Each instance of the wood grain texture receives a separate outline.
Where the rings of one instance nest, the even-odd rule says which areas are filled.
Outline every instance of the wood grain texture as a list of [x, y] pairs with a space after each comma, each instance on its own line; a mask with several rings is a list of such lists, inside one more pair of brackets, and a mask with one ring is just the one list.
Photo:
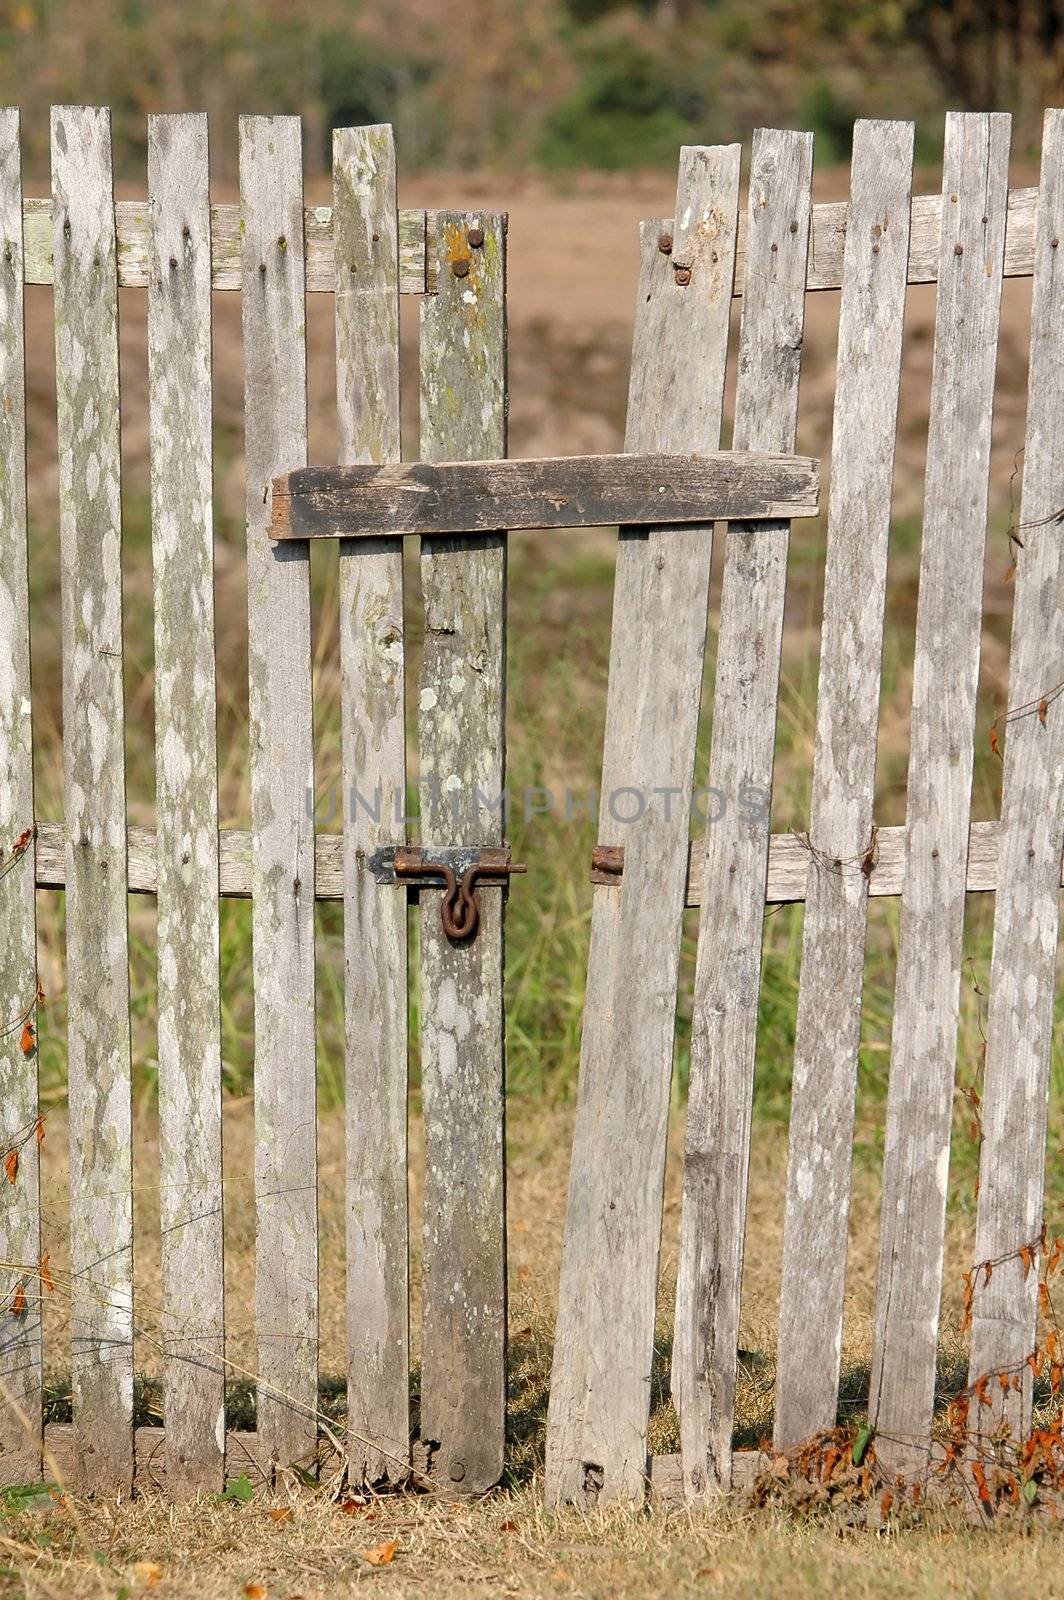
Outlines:
[[[435, 215], [422, 210], [405, 210], [399, 214], [399, 268], [401, 292], [420, 295], [435, 290]], [[119, 283], [123, 287], [145, 287], [149, 280], [150, 240], [150, 211], [146, 201], [120, 200], [115, 204]], [[211, 206], [212, 289], [240, 291], [242, 284], [242, 254], [241, 213], [239, 205], [230, 203]], [[306, 254], [306, 290], [332, 293], [335, 287], [334, 220], [330, 206], [313, 206], [302, 211]], [[53, 280], [51, 200], [29, 198], [24, 201], [26, 241], [26, 282], [49, 285]], [[426, 277], [426, 263], [431, 260], [431, 277]]]
[[[407, 897], [378, 887], [367, 860], [380, 845], [403, 843], [406, 786], [403, 567], [401, 538], [342, 542], [339, 555], [344, 819], [347, 1173], [348, 1444], [351, 1482], [398, 1481], [409, 1458], [409, 1367], [407, 1131]], [[333, 137], [333, 213], [338, 268], [336, 286], [338, 460], [343, 464], [400, 459], [399, 295], [395, 150], [390, 126], [336, 130]]]
[[991, 433], [1005, 222], [1010, 127], [1007, 115], [951, 114], [946, 121], [940, 261], [915, 655], [907, 808], [907, 855], [901, 915], [885, 1143], [880, 1249], [870, 1402], [880, 1464], [889, 1472], [918, 1473], [927, 1465], [934, 1394], [959, 997]]
[[[849, 214], [847, 201], [820, 203], [814, 207], [806, 287], [813, 292], [840, 288]], [[400, 286], [402, 293], [435, 293], [437, 256], [435, 241], [437, 214], [431, 211], [405, 210], [400, 212]], [[147, 281], [148, 216], [145, 201], [117, 201], [116, 213], [119, 253], [119, 283], [124, 287], [144, 287]], [[910, 283], [935, 282], [938, 274], [941, 207], [939, 195], [922, 195], [913, 199], [911, 243], [908, 277]], [[1017, 188], [1009, 194], [1004, 276], [1030, 276], [1032, 270], [1037, 189]], [[212, 206], [213, 287], [221, 291], [241, 288], [239, 208], [231, 203]], [[28, 283], [49, 284], [53, 281], [51, 207], [49, 199], [25, 198], [25, 276]], [[317, 206], [306, 209], [307, 290], [331, 292], [335, 282], [332, 212], [328, 206]], [[742, 295], [745, 263], [745, 219], [741, 218], [734, 294]], [[672, 221], [655, 223], [655, 231], [673, 231]]]
[[[1047, 111], [1044, 127], [1031, 325], [1028, 405], [1009, 679], [1009, 705], [1016, 708], [1007, 719], [999, 847], [1002, 871], [996, 900], [982, 1111], [982, 1143], [975, 1262], [1000, 1258], [1037, 1239], [1043, 1226], [1044, 1182], [1064, 819], [1064, 568], [1060, 520], [1064, 497], [1064, 263], [1059, 242], [1064, 236], [1064, 111]], [[1004, 1368], [1021, 1371], [1023, 1390], [1005, 1395], [995, 1383], [992, 1409], [976, 1416], [988, 1433], [1007, 1419], [1016, 1438], [1025, 1438], [1030, 1428], [1033, 1377], [1024, 1362], [1037, 1343], [1037, 1271], [1026, 1273], [1016, 1257], [998, 1264], [989, 1283], [976, 1271], [969, 1381]]]
[[60, 107], [52, 110], [51, 141], [54, 203], [55, 317], [63, 648], [64, 783], [67, 836], [66, 905], [73, 1388], [78, 1484], [103, 1492], [128, 1492], [133, 1478], [132, 1133], [127, 913], [121, 549], [118, 311], [109, 113], [104, 109]]
[[794, 1053], [774, 1436], [781, 1450], [835, 1424], [841, 1351], [853, 1135], [869, 878], [861, 867], [871, 845], [888, 541], [901, 361], [914, 132], [911, 123], [858, 122], [854, 129], [850, 208], [840, 313], [823, 615], [805, 916]]
[[[761, 808], [732, 805], [706, 831], [704, 878], [695, 981], [673, 1365], [685, 1482], [690, 1498], [729, 1486], [763, 919], [769, 843], [769, 821], [788, 544], [787, 529], [734, 523], [727, 528], [708, 782], [726, 795], [759, 794], [765, 798]], [[754, 137], [748, 217], [746, 275], [736, 396], [735, 447], [789, 450], [794, 444], [802, 347], [812, 162], [812, 135], [761, 129]]]
[[278, 1463], [308, 1459], [316, 1441], [318, 1303], [314, 931], [314, 831], [306, 800], [314, 791], [309, 552], [305, 543], [273, 547], [267, 536], [267, 489], [274, 476], [306, 462], [307, 421], [301, 133], [299, 118], [240, 118], [240, 176], [244, 231], [242, 300], [245, 378], [255, 1030], [256, 1193], [257, 1197], [256, 1314], [258, 1333], [258, 1432]]
[[[18, 109], [0, 110], [0, 374], [0, 462], [0, 744], [0, 1006], [0, 1159], [16, 1149], [19, 1163], [16, 1184], [4, 1183], [0, 1202], [0, 1396], [0, 1484], [14, 1484], [38, 1478], [41, 1472], [42, 1382], [41, 1288], [36, 1274], [41, 1251], [39, 1147], [32, 1131], [39, 1112], [37, 1055], [22, 1050], [23, 1019], [35, 1024], [37, 977], [33, 847], [15, 857], [13, 845], [34, 823], [26, 492], [25, 368], [20, 122]], [[27, 1305], [19, 1316], [10, 1311], [21, 1288]]]
[[[712, 527], [624, 530], [617, 551], [599, 838], [614, 830], [610, 798], [628, 786], [672, 792], [674, 804], [647, 808], [639, 822], [625, 829], [625, 872], [619, 888], [595, 888], [578, 1093], [548, 1423], [545, 1495], [550, 1503], [639, 1498], [645, 1490], [650, 1389], [676, 997], [690, 808], [708, 602]], [[673, 264], [657, 247], [657, 230], [644, 227], [625, 446], [628, 451], [715, 450], [720, 439], [738, 202], [740, 148], [684, 148], [678, 175], [677, 214], [686, 224], [674, 239], [674, 260], [690, 267], [690, 284], [677, 284]]]
[[[454, 946], [442, 932], [437, 893], [422, 896], [420, 925], [422, 993], [421, 1061], [425, 1134], [421, 1444], [430, 1471], [462, 1494], [485, 1490], [502, 1475], [505, 1430], [506, 1340], [503, 969], [503, 890], [481, 891], [481, 923], [475, 942]], [[502, 843], [502, 810], [493, 805], [505, 783], [505, 540], [496, 535], [423, 541], [421, 564], [425, 627], [418, 719], [423, 843], [484, 846]], [[445, 213], [438, 218], [439, 291], [421, 307], [421, 451], [428, 461], [504, 456], [506, 437], [505, 219], [496, 215]], [[471, 259], [468, 277], [454, 277], [448, 265], [459, 253]], [[471, 227], [483, 230], [483, 246], [470, 249], [467, 235]]]
[[274, 482], [270, 536], [274, 539], [379, 535], [391, 531], [402, 534], [443, 534], [523, 528], [580, 528], [627, 524], [662, 526], [740, 517], [748, 520], [817, 515], [817, 464], [807, 458], [719, 452], [705, 456], [656, 454], [584, 456], [435, 465], [419, 463], [379, 468], [310, 467]]
[[218, 813], [215, 687], [209, 187], [207, 117], [162, 116], [148, 118], [148, 175], [152, 231], [148, 291], [148, 345], [155, 642], [156, 793], [158, 884], [158, 995], [160, 1166], [166, 1422], [170, 1443], [169, 1492], [183, 1494], [224, 1488], [224, 1322], [218, 876]]
[[[804, 834], [789, 833], [770, 836], [766, 904], [799, 903], [805, 901], [811, 851]], [[219, 832], [220, 896], [246, 898], [252, 895], [251, 834], [244, 830], [224, 829]], [[894, 897], [902, 894], [905, 866], [905, 829], [896, 826], [879, 828], [876, 841], [876, 857], [868, 887], [870, 897]], [[998, 886], [998, 822], [985, 821], [970, 824], [966, 892], [993, 892]], [[36, 887], [62, 890], [66, 879], [66, 833], [62, 824], [39, 821], [36, 845]], [[344, 899], [343, 841], [340, 833], [318, 832], [315, 842], [315, 898], [337, 901]], [[129, 892], [156, 894], [158, 880], [156, 831], [134, 824], [128, 827]], [[703, 888], [705, 843], [703, 836], [690, 842], [685, 904], [690, 908], [700, 906]], [[845, 864], [843, 872], [860, 871], [860, 863]]]

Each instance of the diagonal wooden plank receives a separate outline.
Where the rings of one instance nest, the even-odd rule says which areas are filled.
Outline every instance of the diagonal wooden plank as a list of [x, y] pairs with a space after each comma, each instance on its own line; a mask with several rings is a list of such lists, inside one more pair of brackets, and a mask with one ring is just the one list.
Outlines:
[[299, 118], [246, 116], [240, 119], [240, 178], [244, 228], [242, 305], [245, 370], [255, 1033], [256, 1188], [257, 1206], [256, 1313], [258, 1332], [258, 1435], [271, 1460], [308, 1462], [316, 1447], [318, 1302], [314, 930], [314, 837], [306, 796], [314, 794], [309, 553], [305, 543], [275, 548], [266, 536], [268, 485], [278, 473], [306, 463], [307, 421], [301, 130]]
[[[1045, 113], [1031, 323], [1028, 407], [1009, 686], [1010, 714], [1005, 737], [1000, 843], [1001, 877], [996, 899], [982, 1112], [983, 1132], [975, 1258], [979, 1263], [1005, 1256], [1038, 1238], [1043, 1224], [1044, 1185], [1064, 817], [1064, 565], [1060, 521], [1064, 498], [1064, 264], [1059, 242], [1064, 235], [1064, 110]], [[1021, 1372], [1020, 1394], [994, 1386], [991, 1412], [972, 1416], [988, 1433], [1007, 1419], [1015, 1439], [1024, 1439], [1031, 1428], [1032, 1376], [1024, 1361], [1036, 1344], [1038, 1278], [1014, 1256], [995, 1267], [990, 1283], [975, 1270], [970, 1381], [1005, 1368]]]
[[[616, 795], [626, 789], [658, 797], [625, 829], [625, 869], [621, 885], [594, 891], [586, 1006], [548, 1422], [546, 1492], [549, 1502], [636, 1498], [644, 1493], [665, 1154], [689, 820], [708, 600], [712, 529], [696, 526], [685, 530], [623, 530], [618, 544], [599, 836], [610, 839], [618, 829]], [[676, 211], [682, 223], [668, 257], [658, 246], [658, 229], [644, 227], [626, 436], [626, 450], [715, 450], [721, 426], [738, 205], [739, 147], [685, 148], [681, 154]]]
[[[18, 109], [0, 110], [0, 344], [0, 459], [5, 465], [0, 477], [0, 851], [0, 1116], [0, 1158], [9, 1161], [13, 1150], [19, 1160], [15, 1183], [3, 1183], [0, 1203], [0, 1375], [0, 1483], [21, 1483], [40, 1477], [42, 1445], [42, 1346], [41, 1287], [36, 1275], [41, 1249], [39, 1160], [34, 1128], [40, 1110], [36, 1050], [23, 1048], [24, 1028], [35, 1025], [37, 983], [33, 829], [34, 825], [26, 491], [25, 367], [20, 122]], [[20, 854], [14, 846], [29, 832]]]
[[[421, 894], [421, 1061], [425, 1142], [421, 1443], [430, 1471], [463, 1494], [485, 1490], [501, 1477], [505, 1436], [506, 1340], [503, 970], [503, 891], [483, 889], [480, 931], [470, 944], [451, 944], [442, 931], [437, 893]], [[496, 534], [423, 541], [421, 567], [426, 626], [418, 716], [423, 843], [488, 846], [502, 842], [501, 794], [505, 780], [505, 541]], [[421, 451], [427, 461], [505, 454], [506, 427], [505, 219], [497, 215], [445, 213], [438, 218], [438, 293], [423, 303], [421, 335]], [[451, 270], [458, 260], [470, 264], [462, 277]]]
[[[686, 1492], [693, 1497], [729, 1485], [756, 1035], [779, 671], [786, 582], [788, 530], [731, 523], [726, 538], [709, 777], [711, 788], [755, 804], [730, 804], [706, 832], [704, 876], [695, 982], [673, 1370]], [[754, 138], [748, 215], [746, 273], [736, 399], [735, 446], [788, 450], [794, 443], [802, 346], [812, 163], [812, 135], [761, 129]]]
[[[407, 1180], [407, 896], [379, 888], [367, 860], [380, 845], [404, 843], [405, 749], [403, 558], [401, 538], [341, 543], [340, 568], [346, 1009], [348, 1406], [348, 1472], [352, 1483], [400, 1480], [409, 1457], [408, 1223]], [[395, 150], [390, 126], [336, 130], [333, 139], [334, 224], [338, 269], [336, 284], [337, 388], [340, 464], [400, 459], [399, 317]]]
[[209, 187], [207, 118], [203, 116], [161, 116], [148, 118], [148, 176], [152, 230], [148, 290], [148, 346], [155, 635], [156, 799], [158, 834], [158, 992], [160, 1175], [168, 1488], [177, 1495], [224, 1487], [224, 1320], [218, 886], [218, 805], [215, 685]]
[[795, 1041], [774, 1434], [779, 1449], [835, 1425], [842, 1336], [854, 1111], [860, 1030], [869, 873], [861, 868], [871, 844], [887, 557], [907, 271], [913, 142], [913, 124], [860, 121], [854, 128], [849, 222], [840, 313], [819, 688], [803, 945]]
[[887, 1114], [876, 1313], [869, 1412], [878, 1432], [877, 1455], [886, 1471], [907, 1474], [926, 1469], [933, 1409], [957, 1031], [991, 434], [1007, 193], [1010, 121], [1006, 115], [951, 114], [946, 121], [940, 261], [915, 659], [907, 805], [907, 853], [901, 917]]
[[55, 320], [63, 638], [64, 781], [67, 842], [66, 900], [73, 1391], [78, 1482], [101, 1491], [128, 1492], [133, 1480], [132, 1133], [127, 911], [122, 632], [118, 307], [109, 112], [103, 109], [59, 107], [52, 110], [52, 180], [54, 199]]

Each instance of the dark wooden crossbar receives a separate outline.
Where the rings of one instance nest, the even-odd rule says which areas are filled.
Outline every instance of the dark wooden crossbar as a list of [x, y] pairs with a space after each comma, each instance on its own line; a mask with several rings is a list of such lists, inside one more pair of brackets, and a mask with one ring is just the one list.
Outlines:
[[657, 526], [731, 520], [773, 520], [815, 516], [818, 510], [819, 462], [812, 458], [756, 452], [718, 452], [704, 455], [640, 454], [400, 465], [305, 467], [274, 479], [270, 533], [273, 539], [343, 538], [431, 534], [458, 534], [529, 528], [575, 528], [629, 524]]

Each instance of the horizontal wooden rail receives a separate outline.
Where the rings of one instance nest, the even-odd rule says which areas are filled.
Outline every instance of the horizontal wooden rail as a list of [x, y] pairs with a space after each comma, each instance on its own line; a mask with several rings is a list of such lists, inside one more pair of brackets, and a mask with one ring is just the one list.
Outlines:
[[[784, 904], [804, 902], [811, 847], [793, 833], [773, 835], [770, 843], [766, 904]], [[224, 828], [219, 832], [221, 896], [248, 899], [251, 895], [251, 832]], [[877, 860], [868, 880], [870, 896], [899, 896], [902, 890], [905, 859], [905, 828], [897, 826], [880, 828], [877, 838]], [[997, 889], [998, 822], [987, 821], [971, 824], [966, 892], [992, 892]], [[42, 889], [64, 889], [66, 877], [66, 833], [62, 823], [39, 822], [36, 843], [36, 885]], [[158, 879], [155, 830], [132, 824], [128, 830], [128, 888], [131, 893], [156, 894]], [[316, 899], [343, 900], [343, 859], [342, 834], [318, 832], [316, 838]], [[685, 905], [699, 906], [704, 856], [703, 840], [691, 844]], [[823, 861], [821, 871], [861, 872], [859, 861], [836, 868]]]
[[[399, 212], [399, 275], [401, 292], [419, 294], [436, 290], [435, 213], [418, 209]], [[147, 287], [150, 243], [150, 221], [147, 201], [116, 201], [115, 206], [119, 286], [124, 287]], [[210, 206], [213, 290], [240, 290], [242, 280], [240, 206], [228, 203]], [[33, 284], [53, 284], [53, 239], [51, 199], [29, 198], [24, 201], [25, 282]], [[335, 290], [332, 208], [328, 206], [305, 207], [306, 290], [331, 292]]]
[[718, 452], [704, 455], [620, 454], [535, 459], [300, 468], [274, 480], [270, 534], [274, 539], [475, 533], [507, 529], [578, 528], [629, 524], [661, 526], [730, 520], [755, 521], [816, 516], [818, 507], [819, 463], [811, 458], [754, 452]]
[[[399, 214], [400, 288], [403, 293], [433, 293], [436, 285], [435, 212], [406, 209]], [[843, 200], [814, 206], [807, 290], [838, 289], [841, 285], [843, 251], [850, 204]], [[149, 224], [147, 201], [119, 201], [115, 203], [119, 284], [123, 287], [147, 287]], [[908, 282], [929, 283], [937, 281], [941, 195], [925, 195], [913, 199]], [[1017, 188], [1009, 193], [1004, 275], [1021, 278], [1032, 274], [1037, 189]], [[217, 290], [238, 290], [241, 286], [239, 205], [227, 203], [211, 206], [212, 248], [212, 287]], [[51, 201], [45, 197], [24, 200], [25, 282], [33, 284], [53, 283]], [[332, 292], [335, 287], [331, 206], [318, 206], [305, 209], [307, 291]], [[735, 294], [742, 295], [745, 233], [743, 218], [739, 228]], [[653, 226], [668, 229], [672, 224], [654, 222]]]
[[[814, 205], [806, 284], [808, 292], [841, 288], [844, 249], [850, 209], [847, 200]], [[941, 194], [917, 196], [912, 201], [907, 282], [912, 284], [937, 282], [942, 200]], [[1029, 277], [1033, 271], [1037, 188], [1011, 189], [1008, 200], [1004, 272], [1006, 277]], [[746, 248], [745, 217], [740, 217], [734, 294], [742, 294]], [[653, 223], [654, 227], [671, 232], [671, 222]], [[676, 256], [673, 264], [678, 267], [685, 264]]]

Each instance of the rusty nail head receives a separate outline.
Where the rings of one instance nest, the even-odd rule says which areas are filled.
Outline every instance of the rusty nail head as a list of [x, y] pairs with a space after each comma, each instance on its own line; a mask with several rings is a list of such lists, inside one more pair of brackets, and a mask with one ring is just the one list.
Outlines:
[[691, 269], [688, 267], [676, 267], [675, 272], [675, 281], [678, 286], [687, 286], [691, 281]]
[[484, 243], [484, 232], [482, 228], [478, 227], [473, 227], [468, 230], [467, 235], [467, 241], [470, 246], [475, 249], [481, 248]]
[[470, 273], [470, 262], [468, 258], [460, 257], [452, 261], [451, 268], [453, 275], [459, 278], [464, 278]]
[[658, 237], [658, 249], [664, 254], [670, 254], [673, 247], [673, 238], [671, 234], [663, 231]]

